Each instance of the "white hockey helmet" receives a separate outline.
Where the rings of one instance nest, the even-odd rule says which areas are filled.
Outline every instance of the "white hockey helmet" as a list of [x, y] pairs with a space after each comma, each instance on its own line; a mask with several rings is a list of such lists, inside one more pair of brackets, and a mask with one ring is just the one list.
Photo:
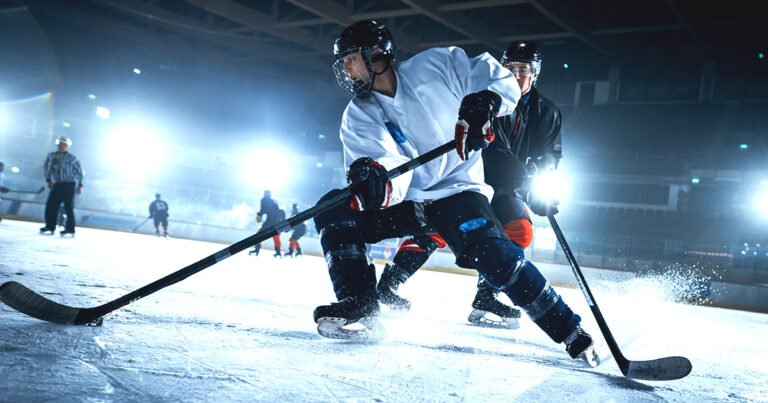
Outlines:
[[55, 139], [55, 144], [58, 145], [61, 143], [67, 144], [69, 146], [73, 145], [72, 144], [72, 140], [68, 137], [64, 136], [60, 136]]

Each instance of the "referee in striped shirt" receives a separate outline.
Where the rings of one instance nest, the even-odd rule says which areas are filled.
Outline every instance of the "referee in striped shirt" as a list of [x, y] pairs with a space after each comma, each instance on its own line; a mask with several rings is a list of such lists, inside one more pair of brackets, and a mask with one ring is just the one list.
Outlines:
[[74, 237], [75, 231], [74, 200], [75, 194], [80, 194], [82, 190], [83, 171], [78, 159], [68, 151], [73, 141], [65, 136], [61, 136], [56, 139], [57, 151], [49, 153], [44, 164], [44, 173], [48, 188], [51, 189], [46, 203], [45, 214], [45, 226], [40, 229], [41, 233], [53, 234], [56, 227], [58, 209], [63, 202], [67, 217], [64, 231], [59, 232], [63, 236], [68, 234]]

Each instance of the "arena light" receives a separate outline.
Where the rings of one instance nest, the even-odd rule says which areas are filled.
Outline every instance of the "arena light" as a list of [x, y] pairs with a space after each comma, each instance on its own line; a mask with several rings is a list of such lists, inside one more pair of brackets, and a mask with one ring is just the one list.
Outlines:
[[108, 120], [109, 119], [111, 115], [111, 111], [107, 108], [102, 106], [97, 106], [96, 109], [96, 116], [100, 119], [104, 120]]
[[1, 102], [0, 105], [0, 133], [3, 133], [6, 129], [8, 125], [8, 119], [7, 115], [4, 110], [5, 109], [2, 104]]
[[570, 199], [570, 182], [565, 176], [561, 170], [543, 172], [533, 176], [531, 186], [532, 193], [536, 197], [548, 201], [558, 201], [562, 203]]
[[756, 208], [758, 212], [764, 219], [768, 219], [768, 181], [763, 181], [760, 186], [758, 191], [758, 195], [756, 199]]
[[112, 168], [121, 178], [133, 180], [145, 180], [162, 173], [169, 156], [167, 142], [154, 128], [139, 124], [126, 124], [115, 127], [109, 134], [105, 142], [105, 157]]
[[295, 158], [293, 154], [282, 149], [278, 146], [270, 144], [263, 144], [246, 153], [242, 158], [241, 167], [241, 176], [244, 182], [252, 189], [278, 191], [290, 184], [293, 179], [292, 173], [296, 168]]

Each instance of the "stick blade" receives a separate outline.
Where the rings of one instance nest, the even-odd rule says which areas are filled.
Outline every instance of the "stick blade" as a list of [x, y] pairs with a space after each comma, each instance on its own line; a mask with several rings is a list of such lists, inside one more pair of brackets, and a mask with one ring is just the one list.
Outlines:
[[642, 361], [629, 361], [626, 370], [622, 369], [626, 377], [640, 380], [659, 381], [663, 381], [680, 379], [688, 375], [692, 369], [692, 364], [686, 357], [674, 356], [672, 357], [667, 357], [654, 360]]
[[35, 318], [45, 321], [62, 324], [76, 324], [75, 320], [81, 309], [67, 306], [53, 301], [31, 290], [25, 286], [15, 281], [11, 281], [0, 285], [0, 300], [9, 306], [22, 313]]

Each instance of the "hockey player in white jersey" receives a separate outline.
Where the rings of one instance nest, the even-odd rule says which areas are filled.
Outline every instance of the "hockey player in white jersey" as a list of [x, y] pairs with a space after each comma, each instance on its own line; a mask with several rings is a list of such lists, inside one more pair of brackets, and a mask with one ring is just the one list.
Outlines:
[[[348, 205], [340, 206], [317, 216], [315, 222], [338, 302], [317, 307], [313, 315], [320, 334], [331, 338], [365, 338], [380, 334], [379, 311], [374, 266], [368, 263], [364, 245], [389, 238], [437, 232], [454, 252], [458, 265], [478, 270], [490, 284], [505, 293], [556, 343], [563, 343], [570, 357], [594, 358], [591, 336], [582, 330], [579, 317], [569, 308], [532, 263], [524, 259], [523, 250], [508, 239], [490, 207], [491, 187], [485, 184], [480, 149], [488, 146], [495, 136], [491, 128], [496, 116], [513, 113], [521, 92], [514, 76], [487, 53], [471, 59], [458, 47], [428, 49], [399, 64], [394, 65], [394, 41], [386, 27], [368, 19], [351, 25], [342, 31], [334, 46], [334, 70], [340, 85], [354, 94], [343, 115], [340, 132], [345, 161], [349, 168], [347, 178], [354, 196]], [[386, 178], [386, 171], [450, 141], [455, 141], [456, 150], [390, 181]], [[321, 202], [340, 193], [339, 189], [324, 195]], [[346, 327], [354, 322], [364, 325], [363, 329]]]

